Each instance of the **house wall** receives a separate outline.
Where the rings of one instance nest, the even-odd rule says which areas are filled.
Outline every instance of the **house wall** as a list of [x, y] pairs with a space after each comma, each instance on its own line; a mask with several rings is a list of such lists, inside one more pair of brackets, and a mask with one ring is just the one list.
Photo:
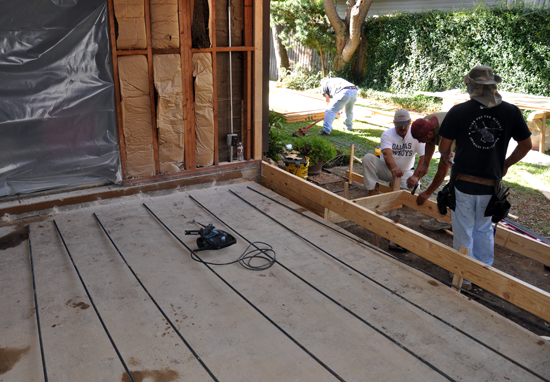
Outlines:
[[[455, 0], [417, 0], [413, 1], [395, 0], [374, 0], [369, 10], [368, 17], [383, 15], [399, 12], [420, 12], [434, 9], [448, 11], [455, 9], [472, 8], [482, 3], [489, 5], [494, 5], [498, 3], [502, 3], [502, 0], [471, 1]], [[340, 16], [344, 19], [346, 10], [346, 0], [336, 0], [337, 10]], [[544, 5], [545, 0], [525, 0], [525, 3], [537, 5]], [[508, 5], [513, 5], [516, 0], [506, 0]]]

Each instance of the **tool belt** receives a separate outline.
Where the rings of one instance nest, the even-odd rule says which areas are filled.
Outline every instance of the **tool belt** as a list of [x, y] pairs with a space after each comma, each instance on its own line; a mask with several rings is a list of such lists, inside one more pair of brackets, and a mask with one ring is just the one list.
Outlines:
[[457, 175], [451, 172], [450, 180], [437, 195], [437, 204], [440, 214], [446, 215], [447, 211], [447, 207], [454, 211], [456, 207], [456, 199], [454, 183], [457, 179]]
[[352, 89], [357, 90], [357, 87], [355, 86], [349, 86], [347, 87], [342, 88], [345, 89]]
[[473, 183], [485, 185], [490, 186], [495, 186], [495, 181], [490, 179], [482, 178], [474, 176], [463, 174], [458, 174], [456, 178], [458, 180], [462, 180]]
[[509, 188], [502, 186], [500, 181], [495, 184], [495, 185], [493, 194], [489, 202], [485, 211], [484, 216], [492, 216], [492, 222], [497, 223], [501, 220], [508, 216], [509, 211], [512, 205], [506, 200], [509, 195]]

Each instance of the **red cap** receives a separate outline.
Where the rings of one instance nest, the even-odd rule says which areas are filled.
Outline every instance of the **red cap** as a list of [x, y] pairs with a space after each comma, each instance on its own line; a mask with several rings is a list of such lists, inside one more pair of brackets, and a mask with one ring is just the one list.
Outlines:
[[411, 133], [413, 137], [417, 140], [425, 136], [437, 126], [439, 122], [436, 116], [430, 116], [432, 117], [423, 118], [415, 120], [411, 126]]

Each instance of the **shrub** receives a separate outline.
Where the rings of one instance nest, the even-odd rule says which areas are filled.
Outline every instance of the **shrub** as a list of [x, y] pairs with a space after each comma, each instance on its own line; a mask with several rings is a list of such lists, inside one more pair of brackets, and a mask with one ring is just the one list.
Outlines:
[[279, 155], [284, 149], [284, 143], [282, 137], [284, 117], [282, 115], [278, 114], [271, 110], [269, 112], [269, 129], [268, 152], [264, 154], [270, 158], [276, 161], [280, 160]]
[[294, 148], [301, 153], [309, 157], [310, 164], [312, 165], [320, 161], [326, 162], [332, 159], [337, 156], [337, 151], [331, 142], [322, 137], [318, 135], [313, 135], [311, 136], [307, 136], [301, 137], [295, 141]]

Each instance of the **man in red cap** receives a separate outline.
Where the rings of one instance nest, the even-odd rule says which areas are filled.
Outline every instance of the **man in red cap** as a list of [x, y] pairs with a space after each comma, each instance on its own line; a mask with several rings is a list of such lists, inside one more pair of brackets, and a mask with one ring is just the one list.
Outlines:
[[[419, 168], [419, 177], [422, 178], [428, 171], [430, 162], [435, 151], [435, 147], [441, 142], [441, 138], [439, 134], [439, 129], [447, 113], [445, 111], [428, 115], [423, 118], [415, 120], [411, 126], [411, 133], [413, 137], [420, 142], [425, 144], [425, 160]], [[437, 172], [432, 182], [425, 191], [421, 192], [417, 198], [417, 204], [422, 205], [441, 185], [449, 171], [450, 164], [440, 161]], [[451, 225], [445, 222], [440, 221], [436, 219], [430, 219], [426, 220], [421, 220], [420, 227], [430, 230], [450, 229]], [[454, 141], [451, 149], [454, 153]]]

